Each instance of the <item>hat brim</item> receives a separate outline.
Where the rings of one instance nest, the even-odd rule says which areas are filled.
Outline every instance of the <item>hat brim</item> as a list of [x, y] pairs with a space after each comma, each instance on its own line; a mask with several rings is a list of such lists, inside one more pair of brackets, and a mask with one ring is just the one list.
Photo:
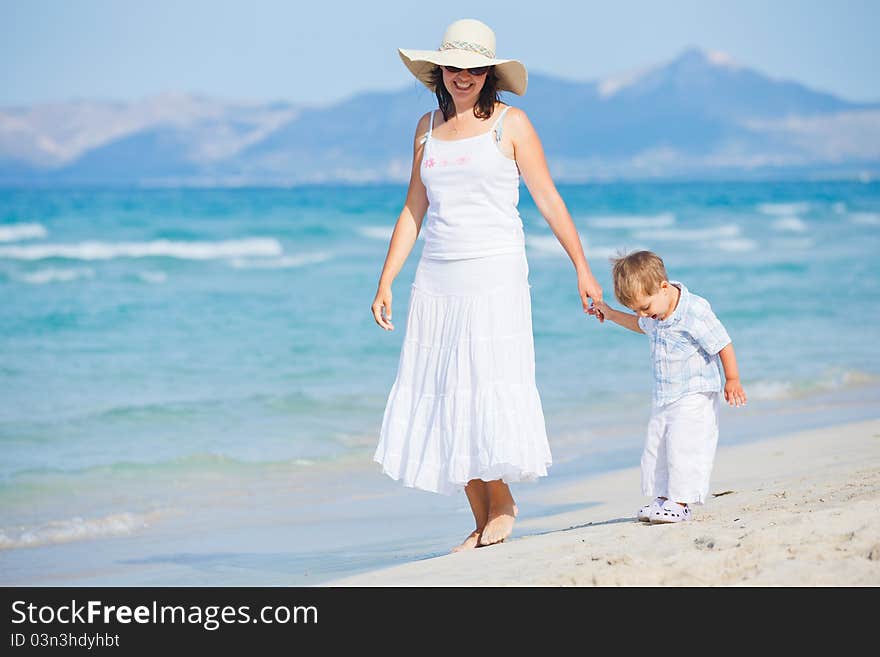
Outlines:
[[461, 68], [474, 68], [484, 66], [494, 66], [498, 81], [498, 91], [510, 91], [518, 95], [523, 95], [526, 91], [528, 80], [527, 70], [523, 64], [517, 60], [503, 59], [494, 59], [475, 53], [455, 49], [443, 50], [410, 50], [398, 49], [401, 59], [410, 72], [427, 87], [433, 91], [432, 73], [436, 66], [455, 66]]

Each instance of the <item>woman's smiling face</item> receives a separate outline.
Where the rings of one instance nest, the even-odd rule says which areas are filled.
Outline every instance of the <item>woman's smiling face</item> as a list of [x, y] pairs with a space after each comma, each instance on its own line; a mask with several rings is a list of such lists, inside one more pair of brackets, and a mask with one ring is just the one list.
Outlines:
[[475, 103], [485, 83], [487, 76], [486, 74], [476, 76], [469, 73], [466, 68], [454, 73], [449, 72], [446, 68], [441, 66], [440, 68], [442, 72], [444, 85], [456, 103], [471, 103], [471, 99]]

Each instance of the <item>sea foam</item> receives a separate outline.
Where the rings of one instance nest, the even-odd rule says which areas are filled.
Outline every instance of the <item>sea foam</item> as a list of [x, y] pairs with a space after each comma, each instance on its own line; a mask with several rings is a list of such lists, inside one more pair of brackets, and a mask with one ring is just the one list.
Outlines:
[[792, 238], [779, 239], [773, 240], [772, 245], [782, 249], [807, 250], [814, 248], [816, 244], [815, 240], [808, 237], [790, 237]]
[[160, 516], [160, 512], [141, 514], [123, 512], [98, 518], [86, 519], [78, 517], [31, 526], [8, 527], [0, 530], [0, 549], [8, 549], [28, 547], [82, 540], [127, 535], [147, 527]]
[[728, 252], [739, 253], [748, 252], [757, 250], [758, 246], [756, 241], [745, 238], [738, 238], [734, 239], [721, 240], [715, 243], [720, 250]]
[[793, 388], [791, 384], [787, 382], [775, 381], [756, 381], [748, 384], [747, 395], [748, 399], [752, 401], [765, 400], [779, 400], [794, 397]]
[[669, 212], [653, 215], [611, 215], [591, 216], [586, 218], [587, 225], [595, 228], [618, 229], [659, 228], [668, 227], [674, 225], [676, 220], [675, 214]]
[[639, 231], [634, 234], [636, 238], [647, 241], [694, 242], [701, 242], [713, 245], [720, 251], [739, 253], [757, 250], [758, 245], [755, 241], [741, 236], [741, 229], [736, 223], [712, 228], [685, 230], [678, 229]]
[[555, 236], [534, 236], [528, 235], [526, 238], [526, 244], [531, 250], [540, 254], [563, 255], [566, 253]]
[[11, 242], [29, 239], [37, 239], [46, 237], [48, 233], [45, 227], [40, 224], [34, 223], [21, 223], [17, 224], [0, 225], [0, 242]]
[[[552, 235], [539, 235], [535, 236], [529, 235], [526, 238], [526, 244], [530, 252], [535, 256], [558, 255], [567, 257], [568, 256], [556, 237]], [[614, 257], [617, 253], [618, 249], [613, 247], [601, 246], [590, 246], [585, 243], [584, 246], [585, 255], [592, 259], [607, 258]]]
[[393, 226], [359, 226], [356, 231], [363, 236], [372, 239], [387, 241], [391, 238], [393, 231]]
[[773, 222], [772, 226], [776, 231], [791, 232], [806, 232], [808, 228], [805, 222], [796, 216], [792, 215], [793, 216], [784, 216]]
[[294, 268], [324, 262], [332, 259], [332, 254], [328, 252], [316, 252], [297, 255], [293, 255], [276, 258], [249, 259], [237, 258], [229, 262], [234, 268], [241, 269], [273, 269]]
[[688, 230], [653, 230], [639, 231], [634, 234], [637, 238], [646, 240], [669, 241], [700, 241], [715, 240], [721, 238], [738, 237], [741, 231], [738, 225], [732, 224], [713, 228]]
[[138, 277], [145, 282], [157, 284], [163, 283], [167, 281], [167, 274], [162, 271], [143, 271], [138, 274]]
[[776, 216], [785, 216], [801, 214], [808, 212], [810, 208], [810, 203], [805, 202], [779, 203], [762, 203], [757, 206], [759, 211], [764, 214]]
[[203, 260], [242, 257], [276, 257], [282, 255], [283, 249], [279, 241], [273, 238], [249, 238], [245, 239], [211, 242], [158, 240], [147, 242], [108, 242], [90, 241], [66, 244], [48, 244], [0, 247], [0, 257], [23, 260], [36, 260], [48, 258], [63, 258], [85, 260], [106, 260], [118, 258], [165, 257], [193, 260]]
[[880, 225], [880, 214], [876, 213], [862, 212], [857, 212], [855, 213], [850, 213], [849, 218], [850, 222], [857, 225], [866, 225], [873, 226]]
[[44, 284], [56, 282], [69, 282], [81, 279], [89, 279], [94, 278], [95, 274], [94, 270], [87, 268], [47, 268], [31, 272], [19, 274], [14, 274], [12, 278], [31, 284]]
[[831, 391], [843, 388], [856, 387], [876, 383], [877, 377], [869, 373], [857, 370], [844, 370], [840, 371], [829, 371], [815, 379], [796, 382], [772, 380], [760, 380], [752, 382], [747, 385], [747, 395], [750, 400], [778, 400], [799, 398], [814, 393]]

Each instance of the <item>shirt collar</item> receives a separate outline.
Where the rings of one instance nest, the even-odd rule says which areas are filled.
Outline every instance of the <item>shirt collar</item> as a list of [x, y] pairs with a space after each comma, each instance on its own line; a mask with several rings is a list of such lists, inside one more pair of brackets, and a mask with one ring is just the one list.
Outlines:
[[670, 316], [664, 320], [658, 320], [659, 325], [666, 327], [671, 326], [680, 321], [681, 319], [686, 313], [689, 302], [689, 293], [685, 285], [677, 281], [670, 280], [669, 283], [679, 288], [680, 290], [680, 297], [677, 305]]

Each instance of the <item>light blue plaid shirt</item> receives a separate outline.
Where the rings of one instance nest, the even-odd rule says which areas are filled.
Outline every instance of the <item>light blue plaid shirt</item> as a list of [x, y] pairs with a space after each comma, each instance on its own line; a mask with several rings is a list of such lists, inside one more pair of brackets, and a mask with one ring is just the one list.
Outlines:
[[702, 392], [720, 392], [723, 388], [719, 353], [731, 340], [727, 332], [712, 310], [708, 301], [697, 295], [689, 292], [684, 285], [676, 281], [669, 282], [680, 289], [681, 294], [676, 308], [666, 320], [656, 320], [649, 318], [639, 318], [638, 323], [650, 340], [654, 379], [653, 400], [656, 405], [668, 404], [688, 394]]

